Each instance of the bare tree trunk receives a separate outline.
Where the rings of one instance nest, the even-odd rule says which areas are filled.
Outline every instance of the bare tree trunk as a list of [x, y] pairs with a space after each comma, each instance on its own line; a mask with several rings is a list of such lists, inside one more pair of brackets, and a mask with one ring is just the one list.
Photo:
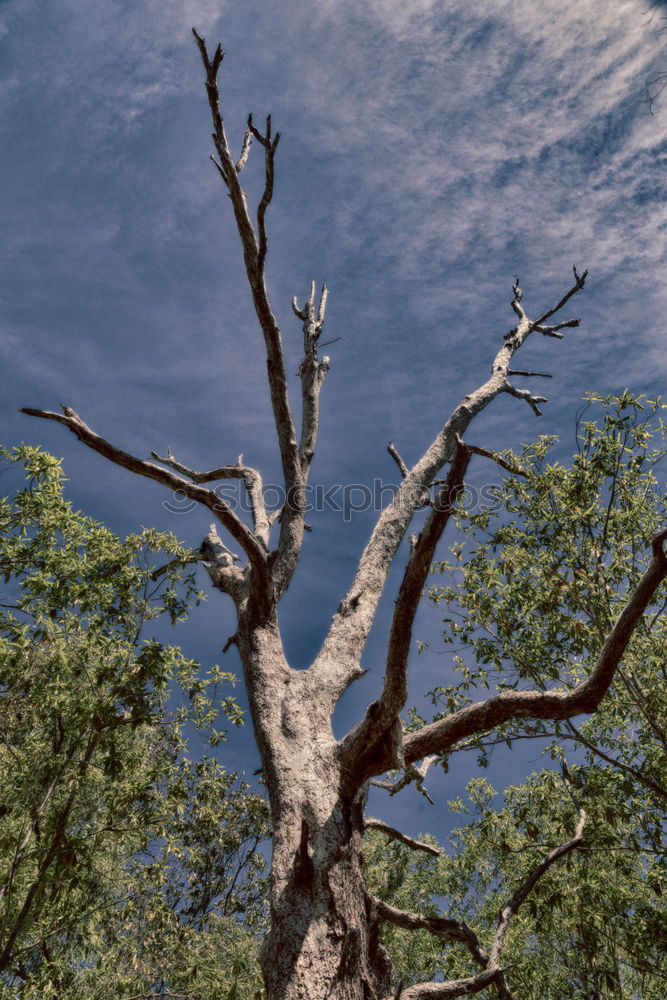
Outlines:
[[347, 799], [342, 792], [340, 748], [334, 737], [327, 708], [313, 704], [314, 677], [312, 671], [295, 671], [287, 665], [275, 620], [246, 632], [241, 624], [238, 641], [247, 677], [251, 677], [251, 710], [270, 796], [274, 832], [271, 886], [271, 928], [263, 950], [262, 965], [269, 1000], [366, 1000], [383, 996], [391, 991], [393, 975], [390, 961], [380, 943], [375, 908], [365, 889], [362, 852], [363, 804], [359, 797]]
[[[363, 877], [362, 864], [361, 809], [338, 796], [339, 772], [332, 754], [319, 747], [315, 770], [304, 776], [305, 781], [289, 788], [289, 795], [277, 795], [276, 808], [282, 811], [279, 836], [274, 843], [271, 898], [271, 928], [263, 951], [262, 964], [268, 997], [272, 1000], [373, 1000], [392, 990], [391, 964], [379, 944], [377, 919], [374, 920]], [[317, 792], [312, 792], [313, 775], [319, 773]]]

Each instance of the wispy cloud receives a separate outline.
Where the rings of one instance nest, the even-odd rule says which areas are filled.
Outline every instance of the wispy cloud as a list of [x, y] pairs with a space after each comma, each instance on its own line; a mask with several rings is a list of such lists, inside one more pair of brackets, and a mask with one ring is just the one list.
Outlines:
[[[634, 253], [639, 267], [649, 252], [654, 259], [664, 253], [664, 145], [667, 140], [667, 116], [650, 118], [642, 104], [643, 84], [661, 50], [657, 35], [646, 30], [636, 5], [535, 3], [520, 0], [510, 3], [481, 3], [465, 13], [458, 2], [422, 4], [418, 12], [409, 5], [380, 2], [372, 4], [364, 21], [367, 31], [376, 30], [365, 61], [362, 47], [341, 46], [348, 73], [335, 73], [330, 64], [327, 79], [306, 91], [323, 128], [317, 139], [334, 154], [354, 147], [356, 160], [347, 165], [358, 180], [363, 174], [367, 204], [352, 203], [337, 216], [342, 232], [355, 232], [352, 215], [376, 198], [398, 234], [409, 233], [412, 254], [404, 256], [408, 269], [419, 270], [436, 247], [451, 263], [468, 258], [481, 243], [492, 254], [513, 242], [536, 248], [526, 254], [540, 262], [542, 241], [549, 241], [550, 251], [582, 254], [599, 273], [627, 265]], [[331, 28], [339, 39], [348, 38], [349, 4], [326, 4]]]
[[[115, 312], [119, 338], [99, 337], [94, 348], [110, 374], [116, 352], [135, 352], [140, 372], [148, 356], [156, 359], [151, 373], [167, 383], [185, 373], [212, 387], [211, 360], [258, 390], [262, 379], [261, 358], [252, 363], [251, 326], [224, 195], [207, 163], [209, 130], [191, 24], [229, 50], [221, 75], [230, 132], [240, 142], [246, 111], [272, 111], [284, 135], [278, 163], [278, 188], [271, 214], [270, 277], [278, 312], [293, 324], [285, 305], [314, 278], [326, 277], [333, 289], [329, 316], [342, 333], [327, 391], [339, 407], [343, 430], [356, 406], [363, 405], [368, 421], [381, 424], [390, 399], [406, 400], [402, 424], [423, 420], [407, 403], [416, 383], [457, 392], [457, 369], [482, 370], [497, 335], [513, 321], [506, 302], [515, 273], [525, 281], [528, 301], [540, 303], [564, 288], [572, 262], [589, 269], [615, 318], [586, 335], [594, 348], [637, 313], [631, 297], [639, 295], [645, 307], [638, 342], [646, 352], [656, 343], [667, 297], [656, 279], [667, 253], [666, 172], [667, 114], [648, 115], [642, 87], [662, 58], [662, 36], [644, 22], [639, 4], [524, 0], [415, 0], [375, 0], [361, 5], [351, 0], [227, 3], [216, 0], [148, 0], [140, 5], [85, 6], [69, 0], [50, 11], [33, 60], [20, 37], [9, 51], [10, 102], [29, 110], [23, 137], [34, 135], [34, 197], [12, 199], [5, 217], [15, 270], [45, 254], [50, 279], [35, 300], [53, 302], [56, 275], [64, 297], [98, 296], [102, 330]], [[368, 356], [385, 391], [363, 395], [356, 373]], [[256, 198], [259, 159], [256, 149], [246, 180]], [[87, 336], [70, 309], [71, 337]], [[587, 308], [602, 318], [605, 306], [594, 295]], [[25, 176], [15, 175], [16, 192], [25, 189]], [[190, 350], [195, 329], [200, 350]], [[666, 364], [656, 349], [657, 371]]]

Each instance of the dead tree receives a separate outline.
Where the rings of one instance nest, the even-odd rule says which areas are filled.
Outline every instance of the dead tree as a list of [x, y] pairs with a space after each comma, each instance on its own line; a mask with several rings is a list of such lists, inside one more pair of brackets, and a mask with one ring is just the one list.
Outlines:
[[[382, 510], [321, 648], [308, 670], [290, 668], [284, 653], [277, 610], [299, 562], [305, 527], [305, 492], [317, 441], [319, 397], [330, 362], [318, 352], [327, 302], [327, 288], [292, 307], [303, 329], [304, 355], [300, 365], [301, 418], [298, 432], [290, 403], [280, 330], [264, 283], [267, 243], [266, 215], [273, 196], [274, 166], [279, 139], [268, 117], [262, 131], [249, 117], [239, 159], [232, 157], [220, 108], [218, 75], [224, 55], [219, 45], [211, 56], [202, 37], [194, 33], [206, 73], [205, 85], [213, 121], [214, 164], [230, 197], [257, 319], [265, 343], [268, 381], [287, 500], [278, 520], [266, 511], [260, 473], [241, 461], [198, 473], [175, 459], [171, 452], [150, 462], [128, 454], [98, 435], [68, 406], [60, 413], [28, 408], [22, 412], [64, 424], [88, 447], [131, 472], [154, 480], [209, 509], [214, 523], [202, 546], [202, 560], [215, 587], [235, 603], [236, 633], [255, 732], [271, 803], [274, 831], [271, 900], [271, 928], [263, 952], [263, 968], [269, 1000], [377, 1000], [399, 996], [406, 1000], [437, 1000], [478, 992], [492, 985], [503, 1000], [510, 997], [500, 955], [508, 923], [543, 871], [580, 844], [585, 817], [581, 814], [574, 838], [545, 858], [502, 910], [495, 939], [484, 948], [470, 928], [453, 920], [401, 912], [370, 896], [364, 884], [362, 856], [363, 808], [369, 781], [395, 768], [419, 773], [417, 763], [512, 719], [563, 719], [594, 711], [607, 690], [635, 626], [667, 572], [666, 531], [655, 539], [651, 564], [606, 639], [590, 676], [568, 690], [503, 691], [416, 731], [404, 734], [399, 716], [406, 703], [412, 624], [437, 544], [449, 520], [473, 454], [489, 454], [466, 444], [463, 438], [473, 418], [502, 393], [512, 394], [539, 415], [544, 398], [515, 385], [512, 378], [535, 374], [511, 369], [514, 355], [533, 332], [557, 339], [578, 320], [557, 321], [556, 315], [585, 284], [586, 274], [575, 271], [572, 285], [556, 305], [532, 320], [524, 310], [519, 282], [514, 283], [512, 304], [517, 324], [504, 336], [486, 382], [462, 398], [418, 461], [409, 469], [395, 452], [404, 477], [392, 501]], [[362, 675], [362, 654], [389, 571], [417, 510], [429, 504], [425, 524], [411, 545], [390, 626], [382, 691], [343, 740], [334, 739], [331, 717], [343, 692]], [[471, 969], [468, 979], [400, 987], [379, 937], [381, 921], [427, 929], [442, 938], [462, 943], [470, 951]], [[265, 187], [253, 221], [240, 179], [254, 139], [263, 151]], [[210, 485], [222, 479], [238, 479], [250, 498], [253, 522], [247, 525]], [[230, 540], [243, 553], [239, 562], [226, 545]]]

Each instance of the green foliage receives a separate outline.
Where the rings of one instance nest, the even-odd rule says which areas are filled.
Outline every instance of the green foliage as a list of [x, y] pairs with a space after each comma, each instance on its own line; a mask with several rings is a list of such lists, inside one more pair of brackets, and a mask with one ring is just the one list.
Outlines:
[[[543, 856], [572, 837], [579, 804], [588, 814], [584, 846], [551, 868], [531, 893], [510, 928], [503, 960], [512, 966], [509, 983], [524, 1000], [658, 1000], [667, 992], [667, 919], [664, 899], [667, 888], [667, 655], [666, 592], [662, 586], [632, 638], [615, 681], [597, 713], [584, 721], [511, 723], [454, 748], [441, 762], [446, 769], [457, 752], [474, 752], [481, 767], [489, 766], [496, 746], [531, 740], [559, 766], [533, 775], [524, 785], [506, 790], [503, 808], [493, 808], [494, 791], [480, 778], [469, 787], [469, 800], [450, 803], [452, 810], [471, 814], [471, 821], [453, 834], [448, 854], [438, 860], [410, 858], [403, 846], [391, 845], [394, 887], [383, 886], [373, 866], [380, 866], [377, 843], [370, 851], [371, 878], [400, 907], [425, 910], [432, 906], [472, 925], [488, 948], [500, 909]], [[545, 436], [509, 459], [525, 473], [507, 478], [498, 489], [495, 509], [460, 511], [457, 522], [464, 538], [437, 567], [445, 581], [430, 588], [430, 597], [444, 612], [445, 642], [453, 654], [450, 677], [430, 693], [436, 719], [502, 689], [561, 689], [575, 686], [591, 669], [607, 633], [650, 560], [650, 539], [667, 524], [664, 478], [659, 469], [667, 451], [663, 404], [624, 393], [620, 396], [589, 397], [577, 420], [577, 453], [567, 467], [554, 457], [558, 442]], [[446, 977], [471, 974], [470, 957], [459, 944], [439, 950], [423, 936], [417, 950], [404, 931], [387, 931], [400, 968], [412, 982], [441, 971]], [[410, 727], [428, 722], [413, 708]]]
[[[619, 397], [590, 397], [578, 420], [578, 450], [569, 469], [549, 459], [554, 440], [543, 438], [513, 459], [523, 467], [526, 477], [511, 476], [499, 489], [497, 510], [461, 513], [460, 522], [469, 544], [453, 549], [454, 558], [438, 566], [453, 584], [433, 587], [430, 597], [447, 608], [445, 643], [460, 646], [454, 657], [453, 683], [432, 692], [433, 703], [460, 704], [470, 699], [474, 688], [572, 687], [589, 671], [630, 589], [636, 585], [650, 558], [650, 540], [667, 521], [667, 497], [657, 474], [667, 449], [667, 434], [660, 401], [646, 401], [626, 393]], [[585, 748], [597, 764], [617, 762], [627, 781], [648, 798], [642, 829], [645, 842], [662, 842], [662, 826], [649, 814], [665, 810], [667, 761], [667, 660], [664, 653], [667, 636], [666, 591], [661, 587], [631, 640], [613, 687], [597, 713], [582, 725], [532, 722], [505, 727], [491, 739], [481, 739], [472, 744], [484, 764], [497, 740], [548, 737], [554, 758], [562, 757], [562, 745], [573, 744]], [[594, 403], [603, 411], [599, 422], [585, 418]]]
[[[170, 535], [146, 530], [121, 541], [101, 525], [74, 511], [62, 496], [63, 477], [58, 460], [37, 449], [25, 447], [2, 453], [5, 461], [24, 465], [28, 484], [12, 499], [0, 499], [0, 570], [5, 582], [0, 610], [0, 982], [3, 998], [116, 996], [165, 988], [165, 982], [197, 983], [203, 997], [232, 997], [235, 983], [257, 984], [255, 935], [264, 915], [263, 857], [256, 848], [268, 833], [266, 803], [209, 757], [194, 764], [188, 761], [185, 726], [207, 727], [216, 743], [225, 733], [218, 726], [219, 705], [232, 725], [244, 721], [233, 697], [219, 698], [216, 687], [235, 678], [215, 667], [206, 672], [175, 647], [143, 635], [145, 628], [165, 615], [173, 624], [186, 618], [190, 604], [199, 601], [192, 565], [197, 557]], [[239, 973], [227, 975], [224, 989], [212, 981], [215, 955]]]
[[[426, 853], [414, 851], [376, 831], [370, 830], [364, 836], [364, 872], [370, 891], [376, 896], [400, 909], [432, 916], [442, 915], [442, 902], [439, 898], [438, 860]], [[444, 945], [426, 930], [415, 931], [402, 929], [385, 922], [382, 926], [382, 940], [405, 983], [429, 981], [442, 976], [446, 979], [455, 977], [450, 974], [461, 961], [465, 961], [465, 951], [459, 957], [457, 946]], [[419, 839], [438, 847], [435, 838], [425, 835]]]
[[[591, 785], [580, 797], [589, 814], [584, 848], [559, 861], [538, 883], [512, 922], [503, 956], [513, 994], [526, 1000], [659, 1000], [665, 996], [667, 920], [664, 904], [667, 881], [664, 862], [658, 855], [635, 850], [631, 845], [637, 819], [625, 808], [619, 816], [613, 812], [614, 794], [610, 793], [608, 768], [595, 773], [582, 767], [571, 775], [578, 781], [584, 772]], [[468, 815], [469, 823], [453, 831], [439, 858], [417, 853], [374, 832], [366, 836], [367, 877], [373, 892], [401, 909], [454, 918], [472, 927], [483, 946], [491, 946], [500, 910], [543, 857], [572, 837], [577, 813], [559, 773], [544, 770], [532, 776], [525, 785], [506, 789], [503, 808], [494, 809], [495, 791], [482, 778], [471, 781], [467, 799], [449, 803], [452, 810]], [[382, 937], [407, 983], [428, 980], [441, 974], [446, 978], [465, 977], [474, 967], [463, 945], [443, 943], [425, 931], [414, 933], [385, 924]]]
[[94, 995], [119, 997], [138, 994], [157, 998], [168, 992], [210, 1000], [263, 997], [259, 960], [259, 935], [266, 922], [265, 857], [257, 848], [269, 835], [267, 803], [213, 760], [206, 758], [196, 763], [181, 761], [164, 801], [165, 808], [159, 830], [160, 838], [126, 860], [125, 870], [116, 890], [116, 905], [98, 914], [84, 947], [69, 965], [67, 1000]]

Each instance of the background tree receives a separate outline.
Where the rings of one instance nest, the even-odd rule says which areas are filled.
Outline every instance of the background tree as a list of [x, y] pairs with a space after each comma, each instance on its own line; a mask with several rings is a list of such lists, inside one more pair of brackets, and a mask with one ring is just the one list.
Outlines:
[[[666, 453], [664, 405], [625, 392], [621, 397], [589, 396], [576, 421], [578, 451], [569, 469], [553, 459], [555, 439], [544, 437], [510, 460], [523, 474], [507, 478], [497, 493], [497, 508], [461, 513], [458, 524], [468, 538], [452, 547], [452, 558], [437, 564], [452, 584], [430, 588], [431, 599], [447, 608], [445, 642], [470, 652], [465, 661], [455, 654], [455, 684], [431, 691], [432, 701], [447, 711], [466, 703], [471, 683], [510, 686], [530, 683], [544, 687], [568, 670], [574, 684], [605, 638], [626, 594], [634, 588], [646, 566], [646, 541], [665, 516], [664, 473], [661, 467]], [[591, 764], [615, 767], [647, 797], [647, 818], [662, 811], [667, 800], [665, 721], [665, 594], [660, 591], [630, 642], [609, 693], [595, 715], [583, 722], [509, 724], [489, 738], [482, 736], [468, 743], [486, 764], [488, 751], [499, 740], [548, 738], [585, 752]], [[646, 839], [660, 841], [660, 829], [649, 825]]]
[[[265, 278], [268, 243], [266, 220], [274, 189], [274, 167], [279, 138], [269, 118], [261, 131], [250, 116], [238, 159], [232, 154], [223, 125], [217, 79], [223, 56], [219, 46], [212, 55], [195, 31], [206, 74], [206, 89], [213, 120], [214, 162], [230, 198], [254, 305], [266, 348], [267, 372], [286, 497], [275, 542], [271, 538], [272, 519], [265, 510], [259, 472], [240, 461], [199, 473], [169, 454], [149, 462], [126, 453], [98, 435], [68, 406], [61, 413], [27, 408], [25, 413], [64, 424], [86, 445], [127, 470], [158, 482], [210, 510], [216, 522], [201, 549], [213, 585], [233, 600], [239, 622], [234, 638], [239, 647], [254, 727], [270, 797], [274, 834], [271, 899], [271, 927], [263, 953], [264, 976], [269, 1000], [382, 997], [396, 994], [396, 979], [378, 934], [381, 920], [406, 921], [368, 895], [362, 873], [363, 804], [367, 780], [392, 768], [407, 766], [517, 718], [564, 719], [595, 711], [608, 688], [633, 631], [667, 572], [663, 533], [654, 538], [649, 566], [634, 591], [624, 595], [622, 612], [576, 684], [561, 676], [557, 687], [494, 691], [487, 700], [458, 710], [405, 736], [399, 719], [407, 697], [407, 666], [412, 622], [435, 551], [474, 451], [461, 440], [473, 418], [504, 392], [526, 402], [536, 414], [545, 398], [517, 387], [511, 379], [533, 374], [511, 368], [514, 355], [533, 332], [558, 338], [578, 320], [550, 321], [586, 283], [575, 268], [572, 286], [555, 305], [531, 319], [524, 310], [519, 282], [514, 284], [512, 306], [518, 322], [504, 337], [487, 382], [465, 396], [414, 466], [400, 464], [405, 476], [392, 502], [382, 511], [317, 657], [306, 671], [292, 668], [285, 657], [276, 609], [298, 565], [305, 527], [306, 489], [317, 438], [320, 393], [330, 360], [318, 354], [327, 301], [326, 286], [317, 301], [314, 286], [306, 302], [293, 308], [303, 328], [304, 356], [299, 368], [302, 391], [301, 429], [298, 434], [290, 405], [280, 329], [269, 301]], [[331, 716], [343, 692], [362, 675], [361, 657], [391, 565], [417, 511], [434, 485], [438, 489], [425, 524], [411, 547], [390, 630], [386, 668], [380, 695], [342, 741], [333, 738]], [[461, 922], [450, 922], [450, 936], [467, 944], [471, 962], [469, 973], [456, 981], [416, 984], [403, 991], [404, 999], [457, 996], [495, 985], [503, 997], [509, 996], [501, 956], [507, 926], [536, 880], [558, 859], [581, 845], [584, 812], [563, 844], [540, 862], [509, 900], [487, 950]], [[263, 150], [264, 186], [253, 222], [239, 176], [247, 164], [253, 139]], [[237, 479], [249, 495], [253, 521], [249, 525], [207, 483]], [[238, 557], [217, 534], [220, 526], [242, 554]], [[446, 481], [436, 479], [448, 464]]]
[[63, 477], [58, 461], [37, 449], [23, 448], [3, 455], [8, 462], [24, 463], [29, 483], [15, 498], [0, 501], [0, 565], [7, 598], [0, 607], [0, 979], [5, 997], [74, 997], [144, 992], [158, 998], [177, 981], [197, 984], [210, 973], [208, 950], [227, 960], [229, 990], [234, 984], [232, 956], [250, 950], [263, 912], [262, 856], [256, 849], [267, 834], [266, 804], [209, 757], [194, 764], [187, 759], [186, 727], [204, 725], [216, 741], [225, 735], [215, 729], [220, 711], [233, 724], [242, 720], [234, 698], [217, 694], [215, 688], [232, 677], [215, 668], [205, 673], [176, 648], [142, 634], [162, 617], [182, 619], [199, 595], [193, 585], [192, 554], [169, 536], [147, 530], [122, 542], [101, 525], [73, 511], [62, 495]]
[[[596, 713], [586, 720], [513, 722], [458, 746], [458, 753], [474, 753], [483, 767], [490, 767], [497, 747], [521, 742], [554, 758], [556, 769], [537, 771], [526, 784], [506, 790], [503, 808], [494, 809], [494, 791], [483, 778], [473, 780], [467, 801], [449, 803], [455, 811], [473, 816], [466, 826], [454, 832], [445, 850], [431, 840], [431, 850], [416, 853], [373, 832], [368, 834], [368, 878], [378, 895], [397, 908], [439, 915], [438, 899], [447, 899], [451, 914], [472, 926], [481, 940], [492, 934], [500, 907], [542, 854], [563, 840], [568, 806], [583, 806], [590, 817], [584, 846], [540, 880], [511, 927], [506, 953], [512, 987], [528, 1000], [613, 997], [623, 1000], [664, 996], [667, 971], [663, 942], [667, 934], [664, 898], [666, 883], [667, 726], [664, 591], [652, 603], [628, 647], [611, 688]], [[624, 393], [619, 397], [589, 397], [577, 420], [578, 453], [567, 466], [558, 461], [558, 441], [547, 437], [505, 460], [522, 473], [509, 476], [498, 490], [495, 508], [458, 511], [457, 521], [464, 538], [438, 566], [450, 583], [430, 587], [430, 596], [445, 613], [445, 639], [454, 654], [451, 682], [430, 692], [438, 719], [468, 703], [480, 687], [546, 685], [571, 670], [573, 684], [597, 652], [624, 595], [632, 590], [645, 568], [646, 541], [665, 513], [663, 468], [666, 442], [663, 404]], [[453, 950], [423, 929], [417, 935], [392, 927], [386, 941], [408, 983], [443, 969], [452, 977], [465, 971], [464, 949]], [[440, 761], [446, 768], [455, 767], [452, 753]], [[412, 726], [425, 724], [413, 710]]]
[[[634, 845], [640, 824], [629, 797], [607, 770], [575, 767], [570, 772], [575, 782], [585, 782], [586, 792], [574, 791], [590, 816], [584, 845], [541, 879], [514, 920], [506, 944], [507, 979], [513, 994], [532, 1000], [634, 1000], [658, 1000], [665, 992], [665, 857], [651, 848]], [[466, 974], [467, 953], [463, 944], [452, 944], [442, 921], [443, 899], [447, 914], [472, 928], [481, 941], [493, 935], [499, 911], [515, 887], [523, 883], [538, 860], [568, 834], [564, 820], [573, 803], [558, 771], [547, 770], [534, 774], [525, 785], [506, 789], [503, 808], [494, 807], [494, 789], [482, 778], [472, 779], [467, 796], [448, 805], [464, 815], [467, 821], [442, 845], [424, 836], [430, 851], [414, 850], [371, 830], [367, 836], [367, 878], [374, 892], [403, 917], [403, 925], [386, 924], [382, 935], [407, 986], [440, 972], [454, 979]]]
[[257, 848], [268, 836], [268, 808], [264, 798], [206, 756], [197, 762], [181, 761], [163, 792], [161, 823], [147, 832], [155, 838], [145, 848], [128, 855], [120, 872], [116, 869], [114, 906], [96, 911], [81, 945], [62, 957], [70, 983], [62, 998], [144, 997], [154, 1000], [172, 996], [195, 997], [204, 1000], [233, 1000], [263, 998], [259, 957], [260, 934], [265, 930], [267, 885], [264, 873], [265, 857]]

